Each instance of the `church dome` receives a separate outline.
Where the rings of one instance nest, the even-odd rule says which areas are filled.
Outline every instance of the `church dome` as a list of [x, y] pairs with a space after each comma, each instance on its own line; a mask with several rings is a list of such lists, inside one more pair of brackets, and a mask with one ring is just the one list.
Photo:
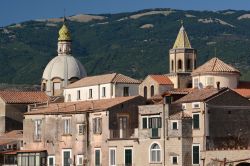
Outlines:
[[51, 80], [54, 78], [59, 78], [63, 80], [68, 80], [72, 78], [76, 78], [80, 79], [86, 76], [86, 71], [82, 64], [75, 58], [73, 56], [67, 55], [60, 55], [62, 56], [57, 56], [55, 57], [49, 62], [44, 71], [43, 76], [42, 78], [45, 80]]

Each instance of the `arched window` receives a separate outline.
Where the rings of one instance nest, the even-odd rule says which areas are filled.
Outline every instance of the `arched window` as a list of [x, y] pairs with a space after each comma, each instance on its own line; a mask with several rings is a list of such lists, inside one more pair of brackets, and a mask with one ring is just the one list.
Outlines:
[[178, 60], [178, 69], [182, 69], [182, 60]]
[[171, 71], [174, 71], [174, 61], [172, 59], [171, 64]]
[[151, 97], [154, 96], [154, 86], [152, 84], [150, 91], [151, 89]]
[[144, 97], [147, 98], [147, 87], [145, 85], [144, 90]]
[[161, 162], [161, 150], [158, 144], [155, 143], [151, 146], [150, 151], [150, 158], [151, 162], [158, 163], [156, 162]]

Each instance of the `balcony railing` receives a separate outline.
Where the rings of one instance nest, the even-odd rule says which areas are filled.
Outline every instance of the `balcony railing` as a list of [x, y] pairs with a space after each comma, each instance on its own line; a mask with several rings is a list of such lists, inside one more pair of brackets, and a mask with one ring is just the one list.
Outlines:
[[134, 129], [119, 129], [115, 130], [110, 130], [110, 139], [124, 139], [131, 138], [132, 134], [134, 133]]
[[160, 128], [151, 128], [150, 131], [150, 138], [160, 138], [161, 136], [161, 132]]

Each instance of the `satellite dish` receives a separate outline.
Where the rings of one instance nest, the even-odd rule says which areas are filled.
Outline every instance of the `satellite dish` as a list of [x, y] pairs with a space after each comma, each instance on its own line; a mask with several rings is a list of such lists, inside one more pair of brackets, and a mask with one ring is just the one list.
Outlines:
[[198, 89], [203, 89], [203, 85], [200, 81], [198, 84]]

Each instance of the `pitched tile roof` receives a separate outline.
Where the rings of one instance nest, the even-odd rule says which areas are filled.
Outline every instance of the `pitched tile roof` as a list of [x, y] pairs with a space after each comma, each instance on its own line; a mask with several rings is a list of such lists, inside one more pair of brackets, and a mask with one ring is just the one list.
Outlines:
[[210, 73], [236, 73], [240, 74], [240, 71], [236, 69], [230, 65], [225, 63], [218, 58], [216, 57], [212, 58], [212, 59], [208, 61], [204, 64], [199, 67], [192, 72], [192, 76], [201, 74]]
[[12, 131], [5, 133], [1, 135], [0, 136], [0, 145], [4, 145], [15, 141], [22, 140], [23, 136], [23, 131], [21, 130], [12, 130]]
[[176, 112], [171, 115], [170, 115], [169, 119], [172, 120], [179, 120], [187, 118], [192, 118], [190, 115], [182, 111], [177, 111], [179, 112]]
[[49, 98], [46, 94], [45, 92], [35, 91], [0, 91], [0, 98], [6, 102], [7, 103], [19, 104], [23, 104], [40, 103], [45, 102], [49, 100]]
[[163, 75], [149, 75], [149, 77], [150, 77], [158, 83], [158, 84], [163, 85], [172, 85], [173, 84], [172, 81], [167, 77], [169, 76]]
[[190, 93], [196, 89], [192, 88], [177, 88], [179, 89], [175, 89], [168, 91], [168, 93], [173, 94], [186, 94]]
[[228, 89], [229, 88], [222, 88], [218, 90], [217, 88], [209, 87], [202, 89], [195, 89], [190, 93], [179, 99], [180, 100], [175, 101], [175, 103], [186, 103], [200, 101], [204, 101], [209, 98], [215, 95]]
[[250, 98], [250, 89], [233, 89], [233, 90], [242, 96], [247, 97], [245, 98]]
[[173, 48], [173, 49], [180, 48], [192, 48], [188, 38], [188, 36], [183, 26], [180, 28], [180, 29], [175, 42]]
[[101, 111], [106, 110], [112, 107], [125, 102], [136, 99], [141, 100], [144, 104], [145, 99], [141, 96], [131, 96], [127, 97], [118, 97], [111, 99], [94, 100], [90, 101], [69, 102], [60, 103], [56, 104], [51, 104], [47, 107], [41, 107], [33, 110], [29, 112], [25, 113], [25, 115], [40, 114], [53, 114], [68, 113], [72, 114], [77, 113], [89, 111]]
[[89, 86], [101, 84], [112, 83], [117, 83], [134, 84], [138, 84], [142, 83], [140, 81], [129, 77], [122, 74], [116, 73], [112, 73], [110, 74], [106, 74], [94, 76], [85, 77], [80, 80], [75, 82], [75, 83], [70, 84], [67, 88], [73, 88]]

